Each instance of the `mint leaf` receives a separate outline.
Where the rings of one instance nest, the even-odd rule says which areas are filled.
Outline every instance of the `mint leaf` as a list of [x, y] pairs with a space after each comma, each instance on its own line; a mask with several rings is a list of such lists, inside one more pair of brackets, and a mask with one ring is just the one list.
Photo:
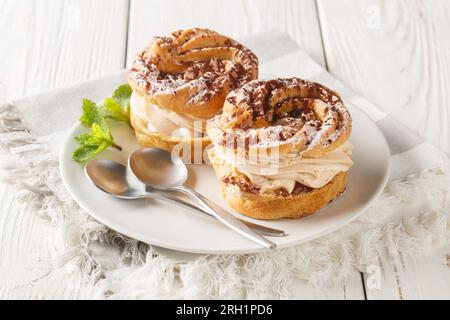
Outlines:
[[112, 143], [113, 138], [111, 133], [109, 127], [103, 127], [96, 123], [95, 122], [92, 126], [92, 133], [94, 137], [100, 140], [109, 141], [111, 141]]
[[112, 135], [108, 126], [103, 127], [96, 123], [93, 123], [92, 127], [92, 131], [88, 133], [83, 133], [75, 137], [75, 141], [81, 145], [79, 148], [74, 151], [72, 157], [76, 162], [82, 163], [88, 160], [100, 152], [111, 146], [121, 151], [121, 147], [114, 143]]
[[77, 143], [81, 145], [85, 144], [89, 144], [92, 137], [92, 134], [90, 133], [84, 133], [79, 135], [75, 137], [74, 138], [74, 139]]
[[130, 106], [130, 100], [132, 92], [132, 91], [131, 87], [127, 84], [126, 84], [119, 86], [115, 91], [113, 95], [113, 99], [125, 110], [129, 110]]
[[123, 109], [123, 107], [112, 98], [105, 98], [103, 102], [103, 106], [105, 110], [105, 116], [114, 120], [128, 122], [129, 120], [129, 116], [128, 112]]
[[131, 88], [127, 83], [118, 87], [111, 98], [105, 98], [103, 102], [104, 114], [106, 118], [112, 119], [118, 121], [122, 121], [126, 122], [130, 125], [130, 100], [132, 92]]
[[79, 120], [84, 124], [90, 127], [94, 123], [103, 123], [105, 120], [103, 116], [99, 107], [92, 101], [88, 99], [83, 99], [83, 102], [82, 107], [83, 113]]
[[95, 156], [95, 155], [111, 146], [111, 144], [107, 142], [102, 142], [104, 143], [96, 143], [83, 145], [74, 151], [72, 158], [76, 161], [80, 163], [83, 163]]

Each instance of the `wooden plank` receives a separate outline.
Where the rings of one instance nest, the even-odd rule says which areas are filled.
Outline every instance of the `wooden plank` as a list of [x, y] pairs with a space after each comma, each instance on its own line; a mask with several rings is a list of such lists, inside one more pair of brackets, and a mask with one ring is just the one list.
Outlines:
[[0, 53], [0, 98], [10, 99], [108, 74], [123, 67], [124, 63], [126, 40], [126, 27], [128, 15], [128, 0], [111, 1], [105, 0], [94, 1], [86, 0], [43, 1], [31, 0], [19, 1], [5, 0], [0, 2], [0, 37], [4, 46]]
[[[0, 52], [0, 102], [44, 90], [108, 74], [124, 67], [128, 10], [128, 0], [111, 1], [107, 0], [80, 0], [48, 1], [26, 0], [22, 1], [4, 0], [0, 2], [0, 37], [4, 46]], [[89, 293], [83, 287], [79, 289], [70, 282], [77, 277], [60, 274], [45, 275], [48, 261], [53, 261], [51, 254], [55, 234], [50, 225], [18, 204], [12, 195], [13, 189], [0, 185], [0, 251], [0, 298], [87, 298]]]
[[331, 71], [351, 87], [416, 132], [422, 135], [450, 154], [450, 109], [447, 104], [450, 97], [450, 43], [447, 38], [450, 28], [450, 2], [446, 0], [425, 1], [415, 0], [390, 1], [386, 0], [339, 1], [327, 0], [317, 0], [327, 61]]
[[[318, 0], [318, 8], [327, 63], [330, 71], [356, 91], [362, 94], [413, 130], [419, 133], [449, 153], [450, 149], [450, 109], [447, 102], [450, 90], [450, 46], [447, 40], [447, 34], [450, 27], [450, 1], [415, 1], [411, 0], [397, 1], [366, 0], [358, 1], [346, 0], [340, 1]], [[411, 299], [450, 298], [449, 268], [442, 262], [446, 252], [434, 251], [421, 256], [411, 257], [399, 255], [392, 258], [385, 253], [380, 255], [379, 269], [381, 276], [380, 286], [372, 288], [370, 283], [374, 278], [368, 272], [364, 275], [368, 299]]]
[[402, 254], [392, 257], [385, 252], [380, 255], [379, 265], [375, 266], [373, 270], [379, 270], [379, 281], [375, 278], [369, 279], [369, 277], [376, 277], [378, 271], [364, 274], [368, 299], [449, 299], [450, 295], [450, 257], [448, 249], [442, 248], [423, 253], [416, 256], [411, 256]]
[[340, 282], [327, 285], [319, 288], [305, 281], [297, 279], [292, 279], [292, 281], [290, 289], [293, 294], [293, 299], [310, 300], [321, 300], [325, 299], [330, 300], [361, 300], [365, 299], [364, 290], [364, 282], [363, 284], [361, 273], [356, 270], [354, 270]]
[[[144, 0], [132, 0], [130, 8], [130, 15], [127, 62], [131, 61], [132, 55], [147, 44], [153, 36], [166, 34], [178, 29], [203, 26], [236, 38], [240, 38], [266, 31], [276, 29], [286, 32], [316, 60], [321, 64], [325, 66], [319, 25], [317, 19], [315, 2], [311, 0], [304, 1], [290, 0], [279, 1], [265, 0], [237, 0], [233, 1], [203, 0], [188, 1], [182, 0], [150, 1]], [[305, 282], [296, 279], [292, 279], [291, 290], [295, 299], [364, 299], [364, 291], [360, 273], [355, 270], [352, 274], [341, 283], [332, 285], [325, 289], [318, 289]]]
[[206, 27], [236, 38], [241, 38], [264, 31], [276, 29], [288, 33], [301, 46], [306, 49], [317, 62], [323, 64], [324, 60], [319, 27], [314, 0], [285, 0], [281, 1], [263, 0], [236, 0], [232, 1], [202, 0], [187, 1], [183, 0], [167, 0], [163, 1], [153, 0], [134, 0], [131, 3], [130, 16], [128, 56], [127, 60], [130, 64], [131, 57], [148, 43], [153, 36], [167, 34], [175, 30], [196, 27]]
[[89, 298], [91, 287], [87, 285], [78, 285], [82, 276], [78, 271], [68, 272], [63, 269], [59, 269], [54, 272], [50, 272], [56, 257], [52, 255], [54, 251], [54, 241], [58, 241], [55, 234], [53, 226], [47, 221], [38, 218], [28, 205], [19, 201], [15, 196], [16, 192], [13, 188], [0, 184], [0, 201], [1, 205], [0, 218], [0, 299], [60, 299]]

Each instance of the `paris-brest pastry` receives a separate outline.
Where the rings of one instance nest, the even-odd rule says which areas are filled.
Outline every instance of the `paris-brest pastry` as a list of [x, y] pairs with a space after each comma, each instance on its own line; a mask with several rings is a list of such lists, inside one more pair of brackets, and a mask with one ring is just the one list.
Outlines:
[[258, 77], [258, 59], [249, 49], [228, 37], [207, 29], [178, 30], [167, 36], [155, 37], [150, 44], [136, 55], [128, 73], [128, 81], [133, 90], [131, 101], [130, 119], [138, 141], [142, 146], [158, 147], [170, 150], [177, 147], [182, 149], [180, 153], [190, 152], [194, 161], [194, 148], [202, 157], [202, 151], [211, 142], [205, 133], [206, 128], [205, 121], [212, 117], [220, 111], [229, 92]]
[[223, 195], [230, 206], [237, 211], [254, 218], [262, 219], [299, 218], [316, 212], [344, 192], [347, 183], [348, 171], [352, 164], [351, 155], [352, 146], [348, 140], [352, 127], [352, 121], [349, 113], [338, 94], [325, 86], [298, 78], [252, 81], [230, 93], [226, 98], [222, 113], [209, 120], [207, 124], [207, 132], [214, 146], [208, 153], [221, 185]]

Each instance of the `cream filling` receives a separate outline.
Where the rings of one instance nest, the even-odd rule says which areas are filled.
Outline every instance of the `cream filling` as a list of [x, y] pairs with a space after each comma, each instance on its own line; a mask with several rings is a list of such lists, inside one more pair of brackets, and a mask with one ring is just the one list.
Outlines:
[[292, 194], [296, 181], [311, 188], [321, 188], [333, 179], [339, 172], [347, 172], [352, 165], [351, 155], [353, 147], [351, 143], [347, 141], [345, 144], [319, 158], [280, 159], [280, 161], [268, 163], [262, 167], [260, 162], [256, 165], [250, 161], [247, 161], [228, 154], [224, 154], [221, 149], [216, 147], [216, 154], [224, 161], [230, 164], [240, 172], [248, 177], [252, 183], [264, 190], [273, 190], [283, 188]]
[[166, 110], [155, 105], [148, 103], [144, 98], [133, 92], [130, 99], [130, 107], [133, 114], [146, 121], [147, 125], [147, 130], [151, 132], [156, 132], [168, 136], [172, 136], [192, 138], [202, 137], [206, 129], [206, 121], [204, 120], [179, 114], [171, 111]]

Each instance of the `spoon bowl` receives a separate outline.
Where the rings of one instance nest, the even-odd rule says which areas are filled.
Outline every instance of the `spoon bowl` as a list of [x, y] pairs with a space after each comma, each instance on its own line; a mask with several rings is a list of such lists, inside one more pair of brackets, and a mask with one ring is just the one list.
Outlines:
[[126, 167], [114, 161], [108, 160], [91, 160], [85, 167], [85, 172], [88, 178], [99, 188], [108, 193], [116, 195], [122, 195], [126, 194], [129, 190], [129, 186], [126, 178], [126, 174], [127, 170]]
[[188, 170], [180, 158], [174, 156], [169, 152], [165, 150], [157, 148], [142, 148], [132, 154], [129, 159], [129, 164], [137, 178], [146, 184], [159, 188], [165, 188], [183, 185], [186, 181], [188, 177]]

